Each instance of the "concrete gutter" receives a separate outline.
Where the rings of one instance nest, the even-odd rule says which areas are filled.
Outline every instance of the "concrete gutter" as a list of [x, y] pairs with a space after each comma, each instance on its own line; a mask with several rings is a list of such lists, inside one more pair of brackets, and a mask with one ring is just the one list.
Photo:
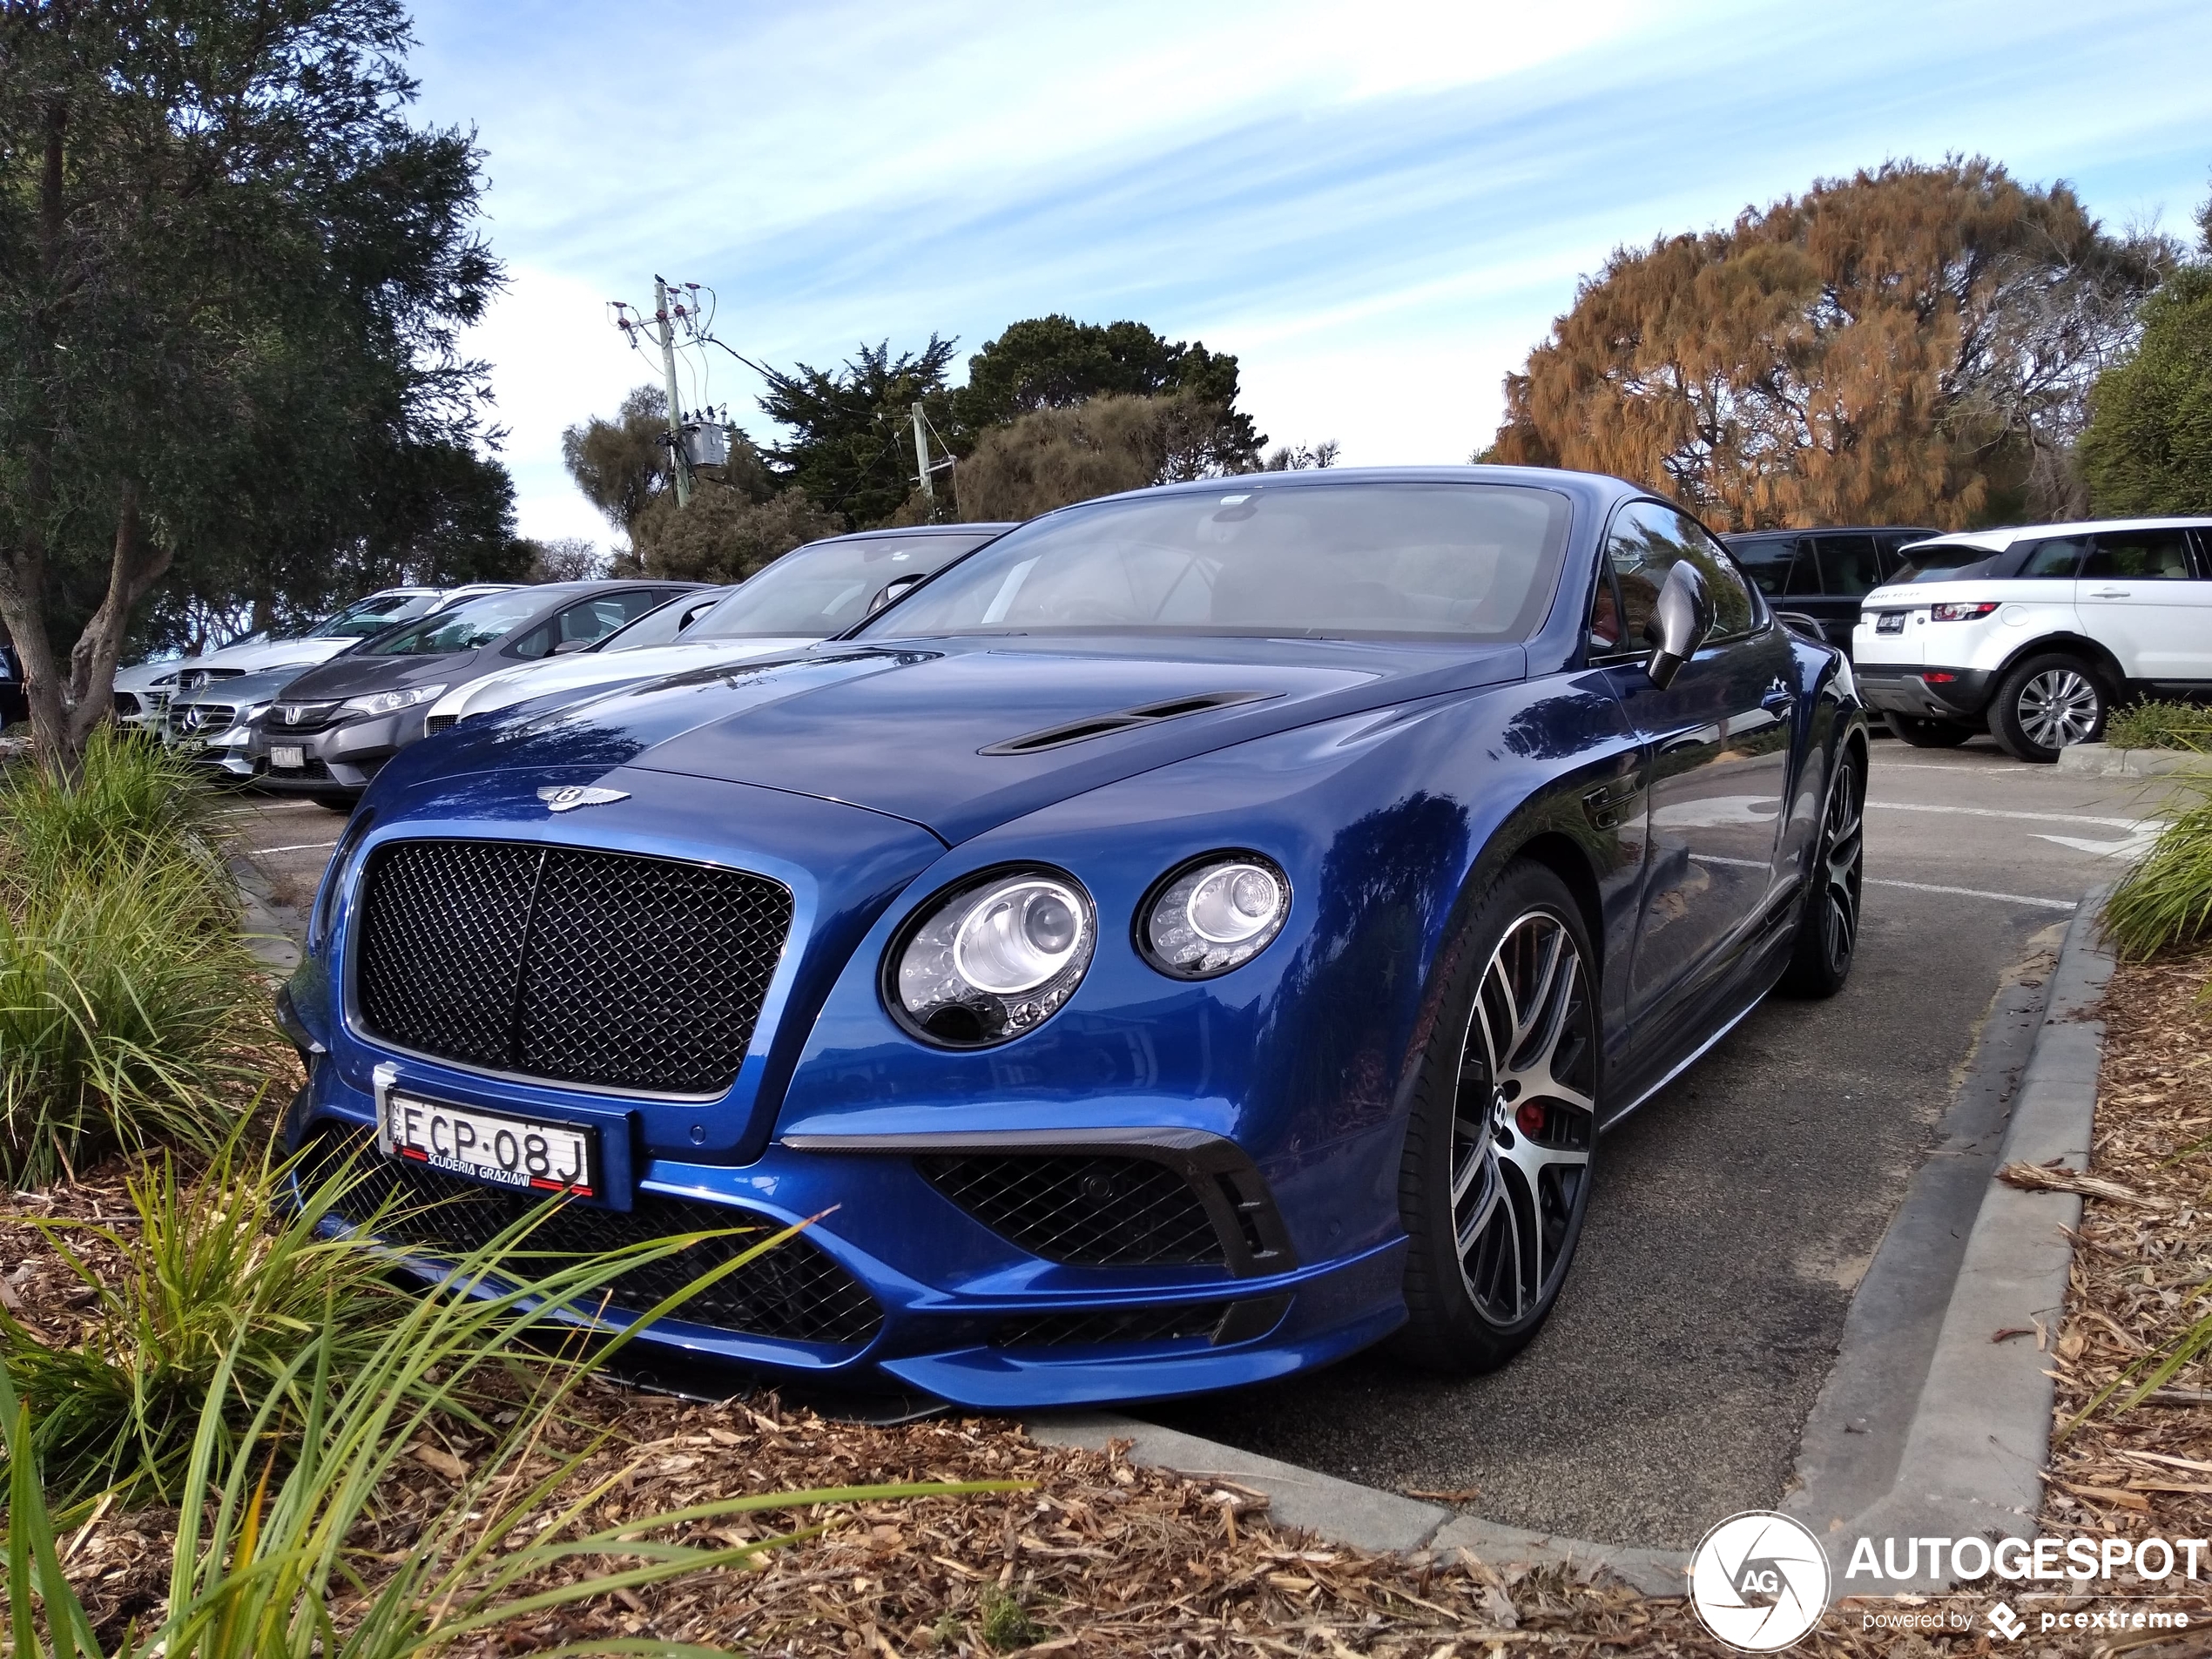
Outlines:
[[2058, 771], [2092, 776], [2142, 778], [2173, 775], [2212, 777], [2212, 755], [2186, 751], [2118, 748], [2103, 742], [2072, 745], [2060, 750], [2057, 763]]
[[[1838, 1397], [1885, 1365], [1886, 1332], [1853, 1315], [1835, 1370], [1809, 1425], [1798, 1472], [1804, 1483], [1783, 1506], [1826, 1538], [1838, 1594], [1942, 1590], [1950, 1581], [1929, 1575], [1909, 1581], [1847, 1579], [1847, 1566], [1862, 1537], [1871, 1541], [1878, 1561], [1886, 1541], [1925, 1537], [2035, 1535], [2053, 1421], [2054, 1387], [2042, 1333], [2055, 1333], [2063, 1310], [2082, 1201], [2074, 1195], [2026, 1191], [1986, 1180], [1928, 1364], [1902, 1426], [1865, 1422], [1860, 1432], [1896, 1441], [1896, 1471], [1887, 1490], [1855, 1511], [1853, 1471], [1819, 1462], [1823, 1422], [1837, 1415]], [[2094, 1015], [2114, 962], [2094, 937], [2102, 894], [2087, 898], [2066, 933], [2033, 1049], [1993, 1163], [2060, 1162], [2075, 1170], [2087, 1169], [2105, 1028]], [[1892, 1401], [1901, 1417], [1907, 1400], [1892, 1388]]]
[[304, 920], [294, 907], [278, 903], [269, 881], [248, 858], [234, 854], [227, 861], [240, 900], [244, 940], [249, 951], [264, 968], [278, 979], [288, 978], [302, 959], [299, 941], [304, 938]]
[[[2068, 925], [2047, 989], [2014, 985], [1999, 998], [1993, 1031], [1944, 1126], [1945, 1140], [1917, 1177], [1855, 1299], [1838, 1359], [1805, 1431], [1795, 1488], [1780, 1505], [1825, 1538], [1838, 1595], [1947, 1588], [1942, 1581], [1849, 1581], [1844, 1576], [1859, 1538], [1871, 1538], [1878, 1559], [1885, 1540], [1999, 1533], [2033, 1536], [2055, 1397], [2045, 1353], [2033, 1336], [1991, 1341], [2000, 1331], [2055, 1331], [2063, 1306], [2081, 1202], [2071, 1195], [2024, 1192], [1994, 1182], [1994, 1169], [2014, 1159], [2086, 1168], [2104, 1030], [2094, 1014], [2113, 964], [2094, 935], [2101, 894], [2091, 894]], [[1568, 1564], [1588, 1577], [1608, 1572], [1649, 1595], [1683, 1594], [1688, 1553], [1605, 1544], [1514, 1528], [1113, 1413], [1032, 1415], [1025, 1426], [1041, 1443], [1102, 1448], [1111, 1440], [1129, 1440], [1133, 1461], [1267, 1493], [1275, 1520], [1365, 1550], [1413, 1553], [1463, 1548], [1491, 1564]], [[2007, 1116], [2010, 1070], [2026, 1048], [2027, 1067]]]

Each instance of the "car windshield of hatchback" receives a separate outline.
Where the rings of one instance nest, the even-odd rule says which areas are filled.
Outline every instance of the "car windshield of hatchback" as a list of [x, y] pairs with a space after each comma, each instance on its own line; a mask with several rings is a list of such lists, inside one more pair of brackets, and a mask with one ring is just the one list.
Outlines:
[[994, 529], [968, 534], [871, 537], [819, 543], [789, 552], [761, 570], [685, 631], [685, 640], [780, 637], [827, 637], [859, 623], [894, 582], [929, 576], [999, 533]]
[[1568, 501], [1553, 490], [1517, 485], [1351, 482], [1271, 487], [1225, 479], [1220, 489], [1134, 496], [1056, 513], [1015, 530], [867, 625], [865, 637], [1070, 631], [1328, 637], [1418, 636], [1493, 640], [1527, 638], [1548, 612], [1568, 533]]
[[685, 632], [686, 617], [696, 618], [704, 614], [699, 607], [700, 593], [682, 593], [613, 632], [590, 650], [594, 653], [605, 653], [666, 644]]
[[1937, 543], [1902, 548], [1898, 556], [1901, 566], [1889, 580], [1892, 584], [1971, 579], [1990, 575], [2005, 555], [1968, 543]]
[[364, 638], [395, 624], [426, 614], [437, 604], [440, 595], [435, 592], [401, 595], [374, 595], [351, 604], [309, 630], [305, 637]]
[[396, 630], [390, 636], [361, 649], [360, 655], [375, 657], [450, 654], [476, 651], [501, 638], [546, 607], [550, 598], [543, 589], [525, 589], [474, 600]]

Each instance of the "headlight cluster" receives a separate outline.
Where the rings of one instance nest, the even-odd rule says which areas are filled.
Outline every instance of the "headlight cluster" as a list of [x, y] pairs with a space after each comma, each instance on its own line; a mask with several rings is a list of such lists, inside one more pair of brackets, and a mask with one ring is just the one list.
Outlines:
[[[897, 937], [886, 960], [886, 1001], [909, 1032], [939, 1047], [981, 1048], [1012, 1039], [1043, 1022], [1071, 997], [1093, 958], [1097, 928], [1096, 907], [1079, 883], [1060, 872], [1041, 867], [993, 871], [935, 897]], [[1224, 852], [1171, 871], [1140, 906], [1136, 929], [1140, 951], [1154, 968], [1177, 979], [1203, 979], [1230, 971], [1256, 955], [1281, 932], [1289, 910], [1290, 887], [1280, 867], [1256, 854]]]
[[448, 689], [443, 683], [368, 695], [346, 700], [341, 705], [341, 711], [368, 716], [388, 714], [434, 700]]

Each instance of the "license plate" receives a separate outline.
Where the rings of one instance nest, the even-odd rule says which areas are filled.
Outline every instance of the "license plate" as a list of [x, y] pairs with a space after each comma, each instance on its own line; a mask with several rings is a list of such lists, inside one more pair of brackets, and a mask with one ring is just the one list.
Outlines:
[[603, 1197], [596, 1130], [455, 1107], [388, 1089], [383, 1092], [379, 1137], [384, 1151], [443, 1171], [498, 1185], [591, 1197]]
[[1885, 612], [1878, 616], [1876, 629], [1877, 634], [1900, 634], [1903, 631], [1906, 617], [1905, 612]]
[[270, 751], [270, 765], [278, 769], [302, 770], [305, 765], [305, 752], [303, 745], [272, 745]]

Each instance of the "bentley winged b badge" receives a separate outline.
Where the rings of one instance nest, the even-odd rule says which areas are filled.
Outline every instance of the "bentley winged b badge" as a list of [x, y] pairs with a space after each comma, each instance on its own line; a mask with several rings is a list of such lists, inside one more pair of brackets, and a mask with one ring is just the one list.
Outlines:
[[629, 798], [629, 792], [597, 786], [567, 786], [542, 787], [536, 792], [539, 799], [546, 802], [551, 811], [557, 813], [590, 805], [607, 804]]

